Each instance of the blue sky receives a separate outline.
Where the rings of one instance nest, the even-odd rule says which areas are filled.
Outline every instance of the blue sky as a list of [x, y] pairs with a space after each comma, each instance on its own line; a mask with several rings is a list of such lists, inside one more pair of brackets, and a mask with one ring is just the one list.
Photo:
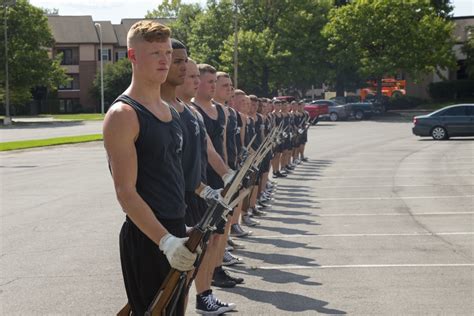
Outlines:
[[[118, 0], [70, 0], [66, 1], [60, 0], [30, 0], [30, 3], [36, 6], [46, 8], [54, 8], [59, 9], [59, 15], [92, 15], [93, 19], [97, 21], [106, 20], [110, 21], [115, 24], [118, 24], [122, 18], [141, 18], [150, 10], [158, 6], [161, 1], [137, 0], [132, 1]], [[474, 0], [452, 0], [455, 7], [454, 12], [454, 16], [474, 16]], [[197, 3], [205, 4], [206, 0], [183, 0], [184, 3]]]

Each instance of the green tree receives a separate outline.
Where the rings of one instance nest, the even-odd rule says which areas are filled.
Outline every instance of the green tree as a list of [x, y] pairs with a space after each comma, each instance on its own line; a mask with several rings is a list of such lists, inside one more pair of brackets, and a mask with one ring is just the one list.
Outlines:
[[169, 26], [172, 30], [172, 36], [177, 39], [178, 39], [187, 45], [191, 31], [191, 24], [202, 11], [201, 7], [197, 4], [184, 4], [179, 0], [164, 0], [157, 8], [147, 13], [146, 18], [166, 18], [173, 19]]
[[206, 8], [202, 13], [197, 15], [195, 19], [191, 24], [191, 31], [188, 38], [188, 46], [190, 47], [191, 57], [200, 63], [208, 63], [220, 69], [224, 67], [220, 57], [224, 47], [224, 42], [233, 32], [233, 28], [232, 24], [233, 18], [233, 4], [231, 0], [209, 0]]
[[[12, 105], [20, 106], [30, 101], [32, 96], [31, 92], [34, 87], [41, 86], [53, 91], [61, 84], [67, 82], [68, 78], [60, 64], [61, 55], [52, 60], [47, 49], [53, 46], [54, 40], [45, 15], [42, 10], [31, 5], [25, 0], [18, 0], [14, 6], [8, 8], [8, 47], [9, 81]], [[5, 44], [3, 36], [2, 36], [0, 60], [0, 65], [5, 65]], [[4, 86], [5, 78], [4, 66], [0, 68], [0, 79], [2, 87]], [[5, 8], [1, 7], [0, 14], [3, 18], [5, 15]], [[3, 22], [0, 29], [3, 35], [4, 29]]]
[[[109, 106], [115, 99], [118, 96], [127, 89], [131, 82], [132, 76], [132, 67], [130, 61], [126, 58], [124, 58], [113, 64], [107, 64], [104, 68], [104, 103]], [[91, 91], [92, 94], [95, 98], [100, 99], [100, 89], [101, 85], [100, 78], [100, 73], [97, 73], [96, 77], [95, 77]]]
[[465, 43], [462, 48], [463, 53], [466, 54], [466, 58], [465, 62], [467, 70], [469, 77], [474, 79], [474, 26], [469, 26], [471, 27], [466, 27], [466, 31], [468, 35], [468, 37]]
[[454, 42], [452, 35], [454, 24], [439, 16], [430, 3], [421, 0], [417, 1], [377, 0], [371, 1], [359, 0], [330, 11], [330, 21], [325, 27], [323, 33], [329, 41], [328, 48], [332, 63], [338, 68], [336, 74], [346, 71], [352, 67], [363, 77], [376, 79], [378, 83], [378, 96], [381, 97], [381, 79], [385, 76], [393, 76], [401, 72], [417, 78], [424, 74], [435, 71], [439, 68], [451, 68], [455, 66], [455, 59], [452, 49]]

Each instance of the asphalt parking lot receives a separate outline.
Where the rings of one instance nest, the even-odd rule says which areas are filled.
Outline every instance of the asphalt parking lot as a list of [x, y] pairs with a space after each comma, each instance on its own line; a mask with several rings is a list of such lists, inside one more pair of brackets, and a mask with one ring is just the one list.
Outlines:
[[[412, 136], [410, 123], [382, 121], [322, 123], [310, 129], [307, 155], [311, 161], [300, 166], [287, 179], [280, 179], [273, 206], [251, 237], [239, 240], [247, 249], [234, 253], [245, 260], [245, 264], [232, 267], [233, 272], [245, 278], [245, 284], [232, 289], [214, 290], [220, 299], [236, 303], [240, 315], [346, 314], [355, 315], [418, 315], [423, 314], [470, 315], [474, 309], [474, 138], [438, 142]], [[101, 142], [1, 153], [2, 219], [0, 264], [2, 273], [0, 281], [1, 314], [84, 314], [109, 315], [117, 312], [125, 302], [118, 253], [118, 235], [124, 216], [116, 201]], [[194, 297], [191, 296], [187, 314], [194, 315]]]

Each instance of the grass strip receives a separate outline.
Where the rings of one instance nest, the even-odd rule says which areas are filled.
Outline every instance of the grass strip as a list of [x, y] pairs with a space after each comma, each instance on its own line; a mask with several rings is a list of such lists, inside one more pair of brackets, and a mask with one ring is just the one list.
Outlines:
[[96, 121], [100, 121], [104, 119], [104, 115], [96, 113], [91, 113], [87, 114], [54, 114], [40, 115], [43, 116], [48, 116], [58, 120], [77, 120]]
[[0, 151], [6, 151], [39, 147], [52, 146], [57, 145], [79, 143], [103, 140], [102, 134], [91, 134], [93, 135], [72, 136], [33, 140], [16, 141], [10, 142], [0, 142]]

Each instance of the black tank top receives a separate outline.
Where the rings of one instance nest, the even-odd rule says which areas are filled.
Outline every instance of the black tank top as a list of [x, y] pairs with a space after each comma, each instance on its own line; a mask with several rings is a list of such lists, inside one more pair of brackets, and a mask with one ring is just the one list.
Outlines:
[[[253, 119], [249, 117], [247, 121], [246, 127], [245, 138], [245, 146], [249, 146], [248, 145], [254, 136], [255, 134], [255, 124]], [[251, 147], [255, 149], [254, 145], [256, 140], [254, 140]]]
[[256, 115], [255, 126], [255, 130], [256, 138], [254, 143], [257, 149], [259, 147], [263, 140], [262, 135], [264, 131], [264, 127], [263, 118], [261, 114], [257, 113]]
[[215, 104], [218, 114], [217, 120], [215, 120], [209, 117], [203, 109], [199, 107], [198, 103], [193, 103], [196, 107], [203, 117], [207, 133], [208, 134], [217, 153], [224, 159], [224, 147], [223, 147], [225, 120], [225, 114], [221, 106], [217, 104]]
[[133, 99], [126, 95], [121, 95], [113, 103], [120, 101], [129, 105], [135, 110], [139, 123], [139, 135], [135, 142], [137, 158], [137, 177], [136, 186], [137, 192], [149, 206], [158, 219], [180, 219], [184, 217], [186, 206], [184, 202], [184, 177], [181, 163], [182, 155], [183, 134], [181, 128], [179, 115], [174, 108], [170, 107], [172, 118], [171, 122], [164, 122], [160, 120], [151, 112], [145, 107]]
[[238, 125], [237, 119], [237, 115], [234, 109], [228, 107], [229, 114], [226, 129], [226, 138], [227, 156], [230, 168], [235, 168], [235, 166], [237, 155], [237, 150], [236, 141]]
[[199, 124], [196, 116], [188, 106], [183, 103], [184, 109], [180, 114], [180, 117], [183, 129], [183, 144], [182, 165], [185, 181], [185, 191], [195, 191], [201, 181], [201, 154], [197, 154], [201, 152], [201, 141]]
[[236, 139], [236, 146], [237, 152], [239, 155], [242, 149], [241, 133], [243, 125], [242, 119], [240, 113], [237, 112], [237, 125], [236, 136], [235, 141]]

